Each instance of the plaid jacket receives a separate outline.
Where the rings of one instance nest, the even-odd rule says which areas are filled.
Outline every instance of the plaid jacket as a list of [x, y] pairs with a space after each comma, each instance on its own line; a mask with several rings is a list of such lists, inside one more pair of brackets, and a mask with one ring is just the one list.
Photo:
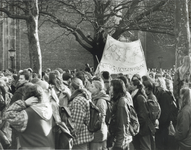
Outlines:
[[72, 121], [74, 124], [75, 133], [72, 134], [75, 135], [74, 140], [74, 145], [78, 145], [80, 144], [87, 143], [93, 140], [94, 136], [92, 132], [91, 134], [88, 130], [86, 125], [84, 124], [88, 124], [90, 120], [90, 113], [89, 100], [88, 100], [82, 95], [80, 94], [76, 96], [69, 105], [69, 106], [71, 113], [72, 117]]

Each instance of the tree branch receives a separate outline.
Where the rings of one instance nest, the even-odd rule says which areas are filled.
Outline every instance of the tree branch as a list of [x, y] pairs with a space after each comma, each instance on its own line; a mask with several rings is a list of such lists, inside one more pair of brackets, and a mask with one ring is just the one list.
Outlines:
[[14, 19], [19, 19], [26, 20], [30, 17], [29, 16], [21, 15], [17, 15], [10, 13], [11, 12], [3, 8], [0, 8], [0, 11], [5, 13], [8, 17]]

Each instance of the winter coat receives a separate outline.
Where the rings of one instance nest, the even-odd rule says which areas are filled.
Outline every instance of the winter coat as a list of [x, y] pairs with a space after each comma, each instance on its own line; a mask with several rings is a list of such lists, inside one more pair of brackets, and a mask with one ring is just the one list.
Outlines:
[[132, 137], [129, 132], [129, 128], [130, 120], [129, 115], [128, 102], [127, 98], [123, 97], [122, 97], [114, 103], [112, 113], [113, 114], [110, 126], [110, 131], [111, 133], [114, 137], [115, 141], [114, 143], [114, 147], [118, 148], [125, 149], [132, 140]]
[[172, 96], [166, 91], [161, 89], [159, 89], [155, 95], [161, 108], [161, 114], [159, 120], [159, 129], [161, 129], [168, 128], [168, 127], [170, 124], [170, 104], [172, 100]]
[[107, 108], [107, 104], [106, 100], [109, 101], [110, 99], [109, 95], [106, 94], [105, 91], [100, 91], [99, 93], [94, 96], [92, 96], [92, 100], [94, 103], [99, 109], [101, 113], [102, 119], [102, 125], [100, 130], [94, 133], [94, 140], [91, 142], [102, 142], [106, 140], [107, 139], [108, 129], [106, 124], [105, 119]]
[[[18, 100], [9, 107], [6, 112], [5, 117], [14, 129], [15, 128], [18, 132], [19, 130], [19, 138], [21, 146], [21, 148], [26, 149], [32, 149], [36, 148], [43, 149], [54, 149], [54, 139], [55, 139], [52, 131], [53, 121], [52, 109], [51, 104], [47, 103], [39, 103], [29, 107], [26, 107], [24, 101], [20, 100]], [[36, 138], [37, 139], [39, 140], [37, 142]]]
[[138, 135], [143, 136], [150, 135], [151, 132], [155, 132], [154, 124], [151, 124], [149, 117], [149, 115], [146, 104], [147, 98], [142, 94], [141, 93], [139, 89], [138, 91], [133, 98], [133, 102], [135, 110], [137, 114], [140, 125], [140, 130]]
[[77, 90], [73, 93], [69, 102], [69, 108], [71, 112], [72, 123], [74, 124], [74, 130], [72, 133], [72, 134], [74, 137], [74, 145], [76, 145], [88, 143], [93, 140], [94, 137], [93, 134], [88, 131], [87, 125], [89, 124], [90, 118], [90, 107], [89, 98], [90, 98], [86, 90], [80, 89], [78, 90]]
[[190, 148], [191, 150], [191, 105], [187, 105], [185, 106], [179, 111], [177, 119], [176, 131], [175, 136], [176, 140], [178, 140], [183, 147]]

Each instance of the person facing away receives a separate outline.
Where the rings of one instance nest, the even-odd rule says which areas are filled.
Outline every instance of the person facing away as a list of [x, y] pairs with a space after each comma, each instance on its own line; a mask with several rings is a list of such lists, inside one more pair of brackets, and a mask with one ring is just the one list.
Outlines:
[[90, 144], [90, 149], [93, 150], [100, 150], [98, 149], [106, 150], [107, 148], [107, 144], [106, 140], [107, 140], [108, 129], [106, 124], [105, 119], [107, 108], [107, 102], [105, 101], [110, 101], [110, 98], [108, 94], [107, 95], [104, 89], [104, 85], [103, 81], [93, 80], [92, 83], [89, 82], [86, 87], [91, 93], [92, 95], [92, 101], [99, 109], [101, 113], [102, 122], [100, 130], [94, 133], [94, 139]]
[[132, 136], [130, 135], [129, 128], [130, 119], [129, 116], [128, 101], [126, 97], [126, 89], [123, 81], [119, 79], [113, 79], [115, 80], [111, 80], [111, 83], [109, 92], [111, 99], [113, 103], [112, 113], [111, 122], [109, 126], [109, 131], [114, 140], [113, 141], [114, 145], [112, 149], [115, 150], [125, 150], [129, 148], [129, 144], [132, 140]]
[[93, 139], [94, 138], [93, 133], [89, 132], [87, 126], [89, 124], [90, 118], [90, 106], [89, 102], [90, 100], [90, 96], [87, 91], [84, 87], [83, 83], [81, 79], [75, 77], [75, 78], [72, 79], [71, 84], [71, 88], [72, 94], [71, 98], [69, 102], [69, 108], [71, 112], [72, 123], [74, 124], [74, 129], [71, 134], [73, 135], [74, 139], [74, 143], [73, 149], [84, 150], [88, 150], [89, 144]]
[[31, 85], [26, 89], [26, 93], [24, 99], [26, 101], [20, 100], [19, 100], [13, 103], [7, 110], [4, 117], [11, 125], [13, 128], [17, 130], [19, 134], [19, 138], [21, 149], [54, 149], [55, 147], [54, 135], [52, 130], [53, 124], [54, 126], [53, 113], [52, 108], [50, 103], [49, 96], [48, 92], [38, 85]]
[[180, 111], [179, 111], [177, 119], [177, 123], [175, 131], [175, 137], [176, 139], [179, 143], [179, 150], [190, 150], [191, 148], [191, 89], [187, 88], [189, 87], [185, 87], [180, 90], [180, 97], [182, 102], [180, 107]]

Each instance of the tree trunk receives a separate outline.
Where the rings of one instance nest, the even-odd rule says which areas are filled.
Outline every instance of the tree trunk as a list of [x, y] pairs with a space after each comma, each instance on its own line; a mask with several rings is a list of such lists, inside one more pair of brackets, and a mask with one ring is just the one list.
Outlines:
[[176, 0], [176, 29], [175, 27], [176, 35], [176, 41], [177, 39], [176, 46], [176, 61], [175, 63], [176, 67], [179, 67], [181, 63], [181, 60], [182, 56], [185, 56], [190, 54], [190, 36], [189, 19], [188, 4], [188, 0]]
[[40, 45], [39, 41], [38, 28], [38, 19], [39, 15], [38, 4], [38, 0], [33, 0], [33, 7], [31, 11], [30, 18], [27, 20], [26, 21], [28, 32], [29, 48], [30, 65], [30, 66], [33, 70], [33, 71], [41, 76], [42, 70], [42, 59]]

